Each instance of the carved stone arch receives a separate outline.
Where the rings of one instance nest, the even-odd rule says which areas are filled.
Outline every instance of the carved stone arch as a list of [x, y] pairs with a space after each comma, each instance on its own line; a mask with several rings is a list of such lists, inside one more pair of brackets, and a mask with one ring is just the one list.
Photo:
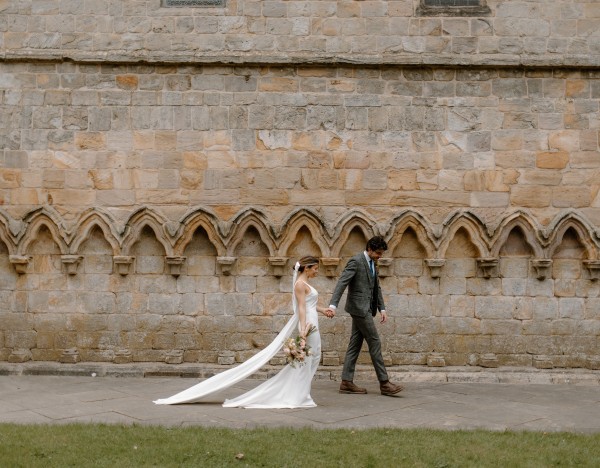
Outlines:
[[565, 219], [557, 227], [550, 239], [550, 243], [548, 249], [548, 257], [553, 258], [557, 250], [563, 241], [563, 238], [568, 231], [571, 230], [575, 232], [579, 242], [586, 253], [587, 260], [594, 260], [598, 259], [598, 250], [596, 246], [589, 236], [589, 231], [584, 227], [578, 219]]
[[372, 218], [366, 214], [357, 210], [353, 210], [343, 216], [337, 224], [335, 231], [336, 235], [332, 247], [332, 256], [339, 257], [342, 249], [353, 230], [357, 228], [361, 230], [367, 240], [373, 236], [380, 234], [376, 228], [375, 229], [376, 224]]
[[112, 249], [113, 255], [119, 255], [121, 248], [121, 239], [117, 232], [115, 220], [108, 214], [95, 208], [83, 213], [79, 220], [77, 229], [69, 247], [71, 254], [78, 254], [81, 246], [89, 237], [94, 228], [99, 228], [103, 233], [105, 239], [110, 245]]
[[59, 228], [64, 230], [64, 221], [60, 214], [51, 206], [41, 206], [43, 207], [36, 208], [30, 211], [23, 216], [23, 222], [30, 224], [36, 219], [40, 217], [45, 217], [49, 219]]
[[599, 247], [594, 241], [593, 237], [594, 233], [592, 228], [582, 219], [576, 213], [569, 213], [554, 220], [547, 229], [548, 235], [548, 257], [552, 258], [556, 250], [560, 245], [566, 232], [570, 229], [574, 230], [587, 255], [587, 260], [597, 260], [599, 256], [598, 251]]
[[435, 258], [437, 249], [433, 237], [433, 230], [422, 216], [414, 212], [408, 211], [397, 216], [391, 221], [390, 226], [389, 233], [386, 237], [388, 240], [388, 248], [390, 252], [393, 252], [401, 242], [402, 237], [405, 232], [410, 229], [414, 232], [419, 242], [427, 254], [427, 258]]
[[261, 240], [269, 250], [269, 255], [273, 256], [277, 250], [276, 245], [276, 241], [272, 231], [266, 219], [262, 213], [253, 209], [249, 209], [238, 215], [232, 220], [226, 245], [227, 249], [227, 255], [232, 257], [236, 248], [243, 238], [247, 230], [252, 226], [258, 233]]
[[330, 254], [330, 238], [325, 225], [322, 220], [316, 214], [309, 210], [305, 209], [300, 209], [292, 213], [281, 223], [285, 227], [280, 237], [282, 240], [279, 246], [279, 255], [286, 256], [290, 249], [296, 238], [295, 234], [300, 231], [303, 227], [309, 231], [312, 239], [319, 248], [321, 257], [328, 257]]
[[11, 235], [10, 224], [10, 220], [1, 209], [0, 211], [0, 242], [4, 243], [10, 255], [14, 255], [16, 252], [16, 245], [13, 241], [13, 236]]
[[64, 255], [68, 253], [67, 243], [64, 238], [59, 229], [60, 222], [58, 225], [56, 220], [48, 216], [47, 212], [43, 211], [39, 211], [29, 219], [27, 229], [18, 247], [18, 252], [22, 254], [27, 254], [31, 245], [36, 239], [41, 228], [46, 227], [50, 233], [52, 238], [57, 245], [62, 255]]
[[540, 239], [535, 235], [540, 231], [528, 216], [524, 216], [521, 212], [517, 217], [513, 217], [506, 222], [501, 223], [492, 240], [491, 257], [496, 258], [500, 256], [500, 251], [507, 241], [514, 229], [519, 229], [522, 233], [526, 242], [533, 252], [535, 258], [544, 258], [544, 249], [540, 242]]
[[518, 219], [525, 226], [527, 226], [527, 230], [532, 232], [538, 239], [538, 243], [542, 245], [544, 244], [543, 231], [542, 227], [534, 216], [532, 216], [529, 212], [522, 209], [517, 209], [505, 215], [493, 226], [489, 224], [487, 226], [490, 238], [495, 239], [507, 225]]
[[452, 215], [444, 221], [440, 239], [439, 254], [440, 258], [444, 258], [449, 245], [458, 231], [462, 228], [467, 232], [471, 241], [478, 251], [480, 257], [488, 257], [490, 254], [490, 249], [488, 244], [485, 226], [479, 217], [468, 211], [466, 212], [460, 212]]
[[149, 227], [153, 230], [157, 240], [163, 247], [167, 256], [173, 255], [173, 250], [171, 240], [167, 235], [166, 231], [166, 227], [168, 220], [153, 210], [145, 207], [134, 212], [129, 218], [126, 224], [126, 233], [122, 242], [122, 255], [128, 255], [132, 247], [139, 239], [144, 228]]
[[219, 233], [218, 221], [213, 214], [201, 209], [197, 209], [192, 212], [187, 214], [181, 219], [182, 233], [178, 236], [174, 246], [174, 255], [182, 255], [186, 248], [192, 240], [198, 228], [202, 228], [206, 233], [210, 242], [215, 248], [219, 256], [225, 256], [227, 252], [223, 240], [223, 236]]

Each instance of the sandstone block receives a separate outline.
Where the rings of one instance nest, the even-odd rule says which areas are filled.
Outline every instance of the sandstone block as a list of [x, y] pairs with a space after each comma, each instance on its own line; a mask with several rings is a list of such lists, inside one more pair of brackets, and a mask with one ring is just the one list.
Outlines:
[[492, 93], [497, 96], [503, 98], [514, 98], [523, 97], [527, 96], [527, 86], [526, 81], [519, 79], [511, 79], [509, 78], [505, 79], [497, 78], [492, 80]]
[[30, 330], [24, 330], [20, 331], [16, 330], [8, 330], [4, 332], [4, 343], [6, 347], [16, 349], [30, 349], [36, 347], [37, 335], [36, 331]]
[[95, 106], [100, 104], [98, 91], [91, 91], [75, 90], [71, 92], [71, 104], [75, 106]]
[[565, 336], [574, 336], [577, 332], [577, 324], [575, 320], [567, 319], [559, 319], [552, 322], [552, 335]]
[[581, 278], [581, 263], [578, 259], [568, 258], [558, 258], [554, 260], [552, 267], [553, 270], [552, 275], [554, 278], [569, 279], [577, 279]]
[[429, 317], [433, 315], [431, 305], [431, 298], [427, 296], [408, 296], [408, 308], [406, 316], [409, 317]]
[[440, 284], [436, 278], [432, 278], [428, 276], [422, 276], [418, 278], [419, 289], [419, 293], [425, 295], [435, 295], [440, 293]]
[[580, 145], [579, 142], [579, 133], [575, 130], [564, 130], [560, 131], [552, 132], [549, 137], [549, 144], [550, 148], [555, 150], [569, 152], [578, 150]]
[[536, 278], [527, 278], [527, 294], [530, 296], [536, 296], [549, 297], [553, 296], [553, 282], [550, 280], [545, 280], [541, 281]]
[[581, 298], [560, 298], [558, 301], [558, 310], [560, 318], [573, 319], [575, 320], [584, 318], [584, 300]]
[[440, 292], [444, 294], [461, 295], [466, 293], [466, 278], [455, 278], [444, 276], [440, 277]]
[[397, 279], [397, 289], [400, 293], [405, 294], [418, 294], [419, 290], [418, 279], [413, 277], [402, 277]]
[[590, 126], [589, 122], [589, 118], [587, 115], [577, 114], [564, 114], [564, 127], [567, 129], [588, 129]]
[[563, 182], [563, 175], [562, 171], [556, 170], [534, 169], [529, 169], [525, 168], [519, 170], [520, 176], [518, 180], [520, 184], [525, 185], [548, 186], [556, 186]]
[[431, 353], [427, 358], [427, 365], [430, 367], [445, 367], [446, 365], [445, 359], [441, 353]]
[[523, 134], [521, 130], [497, 130], [492, 133], [492, 137], [491, 144], [493, 150], [507, 151], [508, 150], [517, 150], [522, 148], [523, 144]]
[[105, 136], [103, 133], [89, 132], [75, 132], [75, 144], [78, 149], [83, 150], [100, 150], [105, 148], [106, 141], [105, 140]]
[[576, 151], [572, 153], [571, 152], [570, 161], [571, 159], [570, 166], [574, 168], [589, 169], [595, 169], [600, 167], [600, 156], [598, 151]]
[[552, 361], [550, 357], [544, 356], [534, 356], [533, 361], [533, 366], [538, 369], [552, 369], [554, 366]]
[[578, 208], [590, 206], [591, 200], [591, 192], [589, 187], [581, 186], [559, 186], [552, 189], [552, 205], [556, 207], [574, 207]]
[[[109, 130], [111, 128], [112, 114], [112, 110], [109, 108], [88, 107], [89, 131], [92, 132], [100, 132]], [[88, 144], [89, 144], [93, 145], [89, 148], [94, 150], [94, 146], [99, 146], [101, 142], [96, 142], [93, 140], [98, 140], [98, 136], [93, 134], [89, 136], [82, 134], [81, 141], [84, 146], [79, 149], [87, 149]], [[77, 134], [76, 136], [76, 143], [77, 141]], [[86, 141], [90, 139], [89, 143]]]
[[484, 334], [494, 335], [509, 336], [515, 336], [521, 334], [521, 322], [517, 320], [498, 320], [483, 319], [481, 322], [481, 333]]
[[96, 199], [98, 203], [102, 205], [113, 206], [131, 206], [135, 204], [135, 192], [128, 190], [104, 190], [96, 193]]
[[533, 320], [533, 299], [526, 297], [520, 297], [516, 298], [513, 304], [513, 318], [517, 320]]
[[589, 81], [580, 79], [567, 79], [565, 85], [565, 93], [566, 97], [577, 98], [590, 98], [590, 85]]
[[553, 320], [559, 317], [558, 307], [558, 300], [554, 298], [544, 297], [537, 297], [533, 302], [533, 319], [536, 321]]
[[537, 208], [550, 206], [552, 198], [552, 191], [550, 187], [526, 186], [516, 186], [511, 188], [510, 201], [513, 205], [533, 208]]
[[[475, 298], [467, 296], [461, 295], [452, 295], [450, 301], [450, 312], [451, 316], [456, 317], [468, 317], [475, 318]], [[443, 277], [442, 280], [443, 283]]]
[[78, 295], [82, 312], [92, 314], [108, 314], [116, 312], [116, 300], [115, 295], [111, 292], [83, 292]]
[[527, 283], [521, 278], [502, 278], [502, 294], [509, 296], [521, 296], [526, 295], [527, 289]]
[[475, 303], [475, 317], [483, 319], [508, 319], [512, 318], [514, 306], [514, 299], [507, 297], [477, 297]]
[[387, 183], [388, 187], [392, 190], [417, 190], [417, 178], [414, 171], [392, 170], [388, 172], [388, 178]]
[[500, 278], [492, 278], [488, 279], [484, 278], [467, 278], [467, 294], [471, 295], [494, 296], [501, 294], [501, 282]]
[[537, 128], [537, 115], [529, 113], [518, 113], [508, 112], [504, 114], [504, 118], [502, 126], [503, 129], [532, 129]]
[[501, 257], [500, 262], [500, 276], [507, 280], [511, 279], [522, 278], [527, 278], [529, 274], [529, 258], [517, 257], [511, 257], [507, 256], [505, 257]]
[[505, 193], [501, 193], [495, 192], [491, 193], [485, 192], [476, 192], [471, 194], [471, 206], [476, 207], [506, 207], [510, 205], [509, 199], [509, 195]]
[[[79, 341], [78, 333], [69, 331], [63, 331], [55, 334], [55, 344], [57, 348], [68, 350], [72, 350], [74, 352], [72, 353], [67, 352], [66, 354], [72, 354], [77, 352], [76, 347]], [[99, 346], [99, 342], [96, 342], [96, 348], [98, 344]]]

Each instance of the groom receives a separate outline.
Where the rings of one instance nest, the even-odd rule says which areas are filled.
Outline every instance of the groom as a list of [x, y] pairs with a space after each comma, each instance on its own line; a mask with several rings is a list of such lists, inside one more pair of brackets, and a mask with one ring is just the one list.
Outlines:
[[380, 384], [381, 395], [393, 396], [403, 390], [403, 386], [394, 384], [389, 381], [381, 352], [381, 343], [373, 318], [379, 309], [381, 316], [381, 323], [387, 322], [387, 316], [375, 265], [387, 249], [387, 244], [382, 237], [377, 236], [368, 240], [365, 251], [356, 255], [349, 260], [338, 281], [333, 293], [327, 313], [333, 316], [344, 291], [348, 286], [348, 292], [345, 309], [352, 317], [352, 331], [345, 358], [339, 392], [350, 394], [366, 394], [368, 390], [355, 385], [353, 381], [356, 364], [363, 342], [367, 342], [372, 362]]

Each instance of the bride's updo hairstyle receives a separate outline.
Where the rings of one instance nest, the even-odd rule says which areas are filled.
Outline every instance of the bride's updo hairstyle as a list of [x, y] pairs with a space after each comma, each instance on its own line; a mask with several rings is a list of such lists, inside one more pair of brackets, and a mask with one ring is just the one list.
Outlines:
[[295, 264], [294, 268], [298, 273], [302, 273], [305, 269], [307, 267], [314, 266], [312, 265], [316, 265], [319, 263], [319, 259], [313, 256], [304, 256]]

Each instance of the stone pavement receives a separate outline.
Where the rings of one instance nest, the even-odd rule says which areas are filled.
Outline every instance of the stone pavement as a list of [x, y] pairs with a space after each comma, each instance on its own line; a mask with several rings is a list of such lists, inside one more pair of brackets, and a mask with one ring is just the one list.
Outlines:
[[[159, 406], [152, 403], [154, 399], [171, 395], [196, 383], [198, 379], [170, 375], [161, 366], [136, 365], [126, 366], [104, 365], [16, 364], [0, 363], [0, 422], [60, 424], [79, 422], [94, 423], [143, 424], [169, 426], [204, 426], [242, 428], [291, 426], [321, 429], [340, 428], [363, 429], [383, 427], [410, 428], [514, 430], [600, 432], [600, 372], [587, 370], [483, 369], [391, 369], [394, 380], [403, 382], [405, 389], [398, 397], [385, 397], [379, 394], [377, 384], [366, 368], [360, 371], [356, 382], [368, 388], [369, 395], [342, 395], [337, 392], [339, 383], [330, 379], [339, 370], [321, 371], [314, 383], [312, 395], [319, 407], [309, 409], [269, 410], [221, 408], [222, 401], [237, 395], [259, 383], [260, 379], [248, 379], [231, 388], [209, 397], [202, 403], [172, 406]], [[193, 366], [182, 366], [176, 373], [189, 375]]]

